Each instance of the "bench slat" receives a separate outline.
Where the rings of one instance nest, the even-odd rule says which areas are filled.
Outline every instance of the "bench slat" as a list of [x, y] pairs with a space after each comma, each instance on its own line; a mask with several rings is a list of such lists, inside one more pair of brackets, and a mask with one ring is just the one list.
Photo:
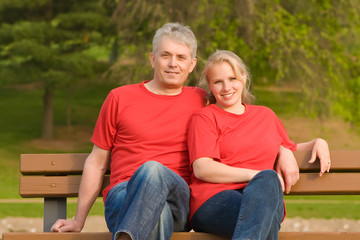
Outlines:
[[[3, 240], [21, 240], [25, 239], [30, 240], [93, 240], [111, 240], [111, 233], [107, 232], [93, 232], [87, 233], [84, 232], [80, 233], [3, 233]], [[356, 240], [360, 239], [360, 232], [279, 232], [279, 240], [339, 240], [337, 239], [346, 240]], [[221, 236], [212, 235], [204, 233], [189, 232], [187, 233], [174, 233], [171, 239], [172, 240], [225, 240], [230, 238], [219, 237]]]
[[83, 169], [84, 162], [89, 154], [87, 153], [65, 153], [63, 154], [21, 154], [20, 159], [20, 172], [24, 175], [30, 174], [34, 174], [61, 173], [65, 175], [68, 174], [81, 174]]
[[17, 233], [13, 232], [15, 233], [4, 233], [3, 236], [3, 240], [22, 240], [26, 239], [27, 240], [50, 240], [48, 239], [55, 240], [111, 240], [112, 238], [112, 234], [108, 232], [93, 232], [85, 233], [87, 232], [75, 233], [71, 232], [67, 233], [53, 233], [49, 232], [39, 233]]
[[334, 195], [345, 195], [360, 194], [360, 173], [327, 173], [320, 177], [319, 177], [318, 173], [301, 173], [299, 181], [291, 188], [291, 195], [327, 195], [325, 194]]
[[[75, 176], [69, 175], [71, 176], [24, 176], [20, 177], [19, 186], [19, 192], [21, 196], [26, 198], [43, 197], [74, 197], [78, 196], [79, 187], [81, 179], [81, 175]], [[110, 176], [105, 176], [103, 181], [102, 190], [109, 185], [110, 180]], [[103, 196], [101, 194], [101, 190], [99, 196]]]
[[[331, 157], [331, 172], [360, 172], [360, 151], [355, 150], [351, 151], [330, 151]], [[309, 164], [308, 162], [311, 156], [311, 151], [306, 153], [295, 153], [296, 158], [301, 172], [319, 172], [320, 165], [318, 160], [313, 164]]]
[[[300, 173], [300, 179], [296, 185], [292, 187], [291, 192], [292, 195], [315, 195], [330, 194], [328, 195], [339, 194], [345, 195], [354, 194], [360, 194], [360, 173], [327, 173], [320, 177], [319, 178], [318, 173]], [[20, 179], [20, 195], [23, 197], [73, 197], [77, 196], [80, 182], [82, 176], [22, 176]], [[105, 176], [102, 189], [109, 184], [109, 176]]]
[[[62, 154], [21, 154], [20, 172], [24, 175], [51, 175], [52, 173], [57, 175], [78, 174], [82, 173], [84, 163], [89, 153], [64, 153]], [[360, 151], [331, 151], [332, 165], [331, 171], [337, 172], [340, 171], [347, 171], [360, 172]], [[319, 168], [319, 163], [309, 164], [308, 161], [310, 158], [310, 153], [296, 153], [295, 155], [299, 165], [301, 172], [316, 172]]]

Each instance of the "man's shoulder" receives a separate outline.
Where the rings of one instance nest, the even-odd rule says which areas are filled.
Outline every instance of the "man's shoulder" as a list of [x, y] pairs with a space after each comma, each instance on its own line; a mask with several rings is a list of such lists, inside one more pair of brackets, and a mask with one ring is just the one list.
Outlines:
[[113, 94], [117, 94], [129, 91], [138, 91], [141, 87], [141, 83], [134, 83], [136, 84], [132, 84], [120, 86], [115, 88], [110, 91]]
[[206, 90], [203, 89], [198, 87], [192, 86], [184, 86], [184, 89], [185, 91], [193, 93], [198, 94], [201, 96], [205, 96], [207, 94]]

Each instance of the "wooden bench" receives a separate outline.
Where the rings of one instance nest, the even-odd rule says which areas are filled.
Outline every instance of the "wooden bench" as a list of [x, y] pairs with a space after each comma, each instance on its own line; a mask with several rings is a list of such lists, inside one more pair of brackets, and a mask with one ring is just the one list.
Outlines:
[[[66, 218], [66, 213], [67, 197], [77, 197], [84, 162], [88, 154], [72, 154], [22, 154], [21, 159], [20, 170], [22, 174], [19, 185], [20, 195], [25, 198], [44, 198], [44, 233], [3, 233], [3, 240], [21, 240], [25, 239], [38, 240], [90, 240], [104, 240], [111, 239], [111, 233], [107, 232], [59, 233], [49, 233], [52, 224], [59, 218]], [[356, 195], [360, 194], [360, 151], [331, 151], [332, 165], [331, 172], [326, 174], [321, 178], [318, 176], [319, 168], [318, 160], [314, 165], [307, 164], [311, 154], [297, 154], [296, 156], [300, 169], [300, 181], [292, 188], [291, 195]], [[350, 240], [360, 239], [360, 231], [358, 232], [280, 232], [280, 240], [311, 240], [313, 239], [320, 240], [324, 239], [329, 240], [337, 239]], [[202, 239], [215, 240], [228, 239], [219, 236], [203, 233], [189, 232], [187, 233], [174, 233], [171, 240], [198, 240]], [[104, 178], [103, 187], [109, 183], [108, 173]]]

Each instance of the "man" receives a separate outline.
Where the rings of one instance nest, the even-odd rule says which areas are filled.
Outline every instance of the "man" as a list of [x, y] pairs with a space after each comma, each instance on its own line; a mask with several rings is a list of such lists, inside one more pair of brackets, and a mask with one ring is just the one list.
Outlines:
[[92, 139], [94, 146], [92, 151], [86, 161], [79, 191], [78, 207], [75, 219], [69, 221], [59, 220], [53, 225], [52, 231], [81, 231], [88, 213], [100, 190], [103, 177], [111, 154], [111, 169], [110, 186], [104, 190], [105, 208], [105, 216], [110, 231], [114, 233], [114, 239], [151, 239], [169, 239], [173, 231], [188, 231], [189, 195], [188, 185], [190, 178], [190, 172], [188, 164], [188, 154], [186, 144], [186, 134], [188, 121], [191, 115], [203, 106], [202, 100], [205, 92], [199, 88], [183, 87], [188, 75], [194, 68], [196, 64], [196, 53], [197, 45], [195, 36], [189, 28], [175, 23], [168, 23], [156, 32], [153, 42], [153, 51], [150, 55], [151, 64], [154, 69], [154, 76], [153, 80], [137, 84], [120, 87], [111, 91], [104, 103], [97, 122]]
[[[204, 90], [194, 87], [184, 87], [184, 83], [196, 64], [196, 54], [197, 46], [196, 39], [192, 31], [187, 27], [177, 23], [168, 23], [157, 31], [153, 40], [153, 50], [150, 54], [150, 61], [154, 71], [154, 78], [150, 81], [119, 87], [110, 92], [102, 107], [92, 138], [94, 146], [92, 151], [86, 160], [79, 191], [78, 205], [76, 215], [73, 220], [59, 220], [52, 226], [52, 231], [62, 232], [71, 231], [81, 231], [88, 213], [98, 195], [101, 188], [103, 178], [111, 155], [111, 168], [110, 185], [103, 192], [105, 204], [105, 218], [110, 231], [113, 232], [113, 239], [169, 239], [174, 231], [189, 231], [188, 221], [190, 192], [188, 186], [190, 175], [188, 153], [186, 143], [188, 121], [193, 113], [203, 106]], [[282, 154], [288, 161], [280, 161], [280, 165], [287, 177], [287, 190], [298, 180], [298, 169], [292, 153], [284, 150]]]

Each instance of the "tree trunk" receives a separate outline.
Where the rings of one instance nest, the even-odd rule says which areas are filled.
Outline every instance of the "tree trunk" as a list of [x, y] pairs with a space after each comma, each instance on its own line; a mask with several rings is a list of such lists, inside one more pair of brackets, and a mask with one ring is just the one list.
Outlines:
[[53, 111], [54, 105], [53, 107], [54, 94], [53, 89], [50, 88], [52, 87], [46, 86], [44, 95], [43, 100], [44, 110], [43, 117], [42, 134], [42, 138], [45, 139], [52, 139], [53, 137]]
[[254, 25], [254, 8], [255, 8], [254, 4], [255, 4], [253, 0], [246, 0], [244, 1], [245, 9], [246, 9], [243, 13], [246, 25], [245, 39], [247, 43], [251, 46], [253, 45]]
[[72, 92], [70, 87], [69, 85], [67, 92], [67, 101], [66, 118], [66, 122], [68, 127], [70, 127], [72, 123], [71, 124], [72, 120], [71, 122], [72, 114], [71, 108]]

